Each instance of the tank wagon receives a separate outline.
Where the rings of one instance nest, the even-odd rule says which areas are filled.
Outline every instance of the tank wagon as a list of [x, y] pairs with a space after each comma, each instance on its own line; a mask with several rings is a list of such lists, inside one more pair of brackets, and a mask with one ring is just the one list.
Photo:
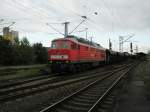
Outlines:
[[82, 71], [82, 70], [91, 68], [91, 67], [100, 65], [102, 63], [112, 63], [124, 60], [127, 56], [127, 53], [121, 53], [109, 50], [104, 48], [98, 44], [84, 39], [82, 38], [78, 38], [78, 37], [71, 35], [69, 35], [65, 38], [60, 38], [53, 40], [51, 44], [51, 48], [48, 52], [49, 59], [48, 57], [48, 59], [50, 67], [53, 73], [54, 72], [67, 72], [65, 71], [71, 72]]

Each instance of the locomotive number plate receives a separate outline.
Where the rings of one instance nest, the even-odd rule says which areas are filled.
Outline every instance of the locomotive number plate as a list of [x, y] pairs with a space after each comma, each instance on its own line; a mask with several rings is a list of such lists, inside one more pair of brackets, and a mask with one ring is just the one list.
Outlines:
[[68, 59], [68, 55], [51, 55], [51, 58], [56, 59]]

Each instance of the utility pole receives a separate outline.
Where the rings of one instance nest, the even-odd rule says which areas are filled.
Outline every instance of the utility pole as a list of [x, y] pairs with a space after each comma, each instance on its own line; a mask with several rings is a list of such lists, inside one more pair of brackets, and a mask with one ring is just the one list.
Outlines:
[[88, 28], [85, 28], [86, 36], [86, 40], [88, 40], [87, 33]]
[[137, 44], [135, 49], [136, 53], [138, 53], [138, 48]]
[[64, 35], [65, 39], [68, 35], [68, 24], [71, 22], [64, 22], [63, 24], [65, 25]]
[[109, 50], [112, 50], [112, 44], [110, 40], [110, 37], [109, 39]]
[[92, 41], [93, 37], [90, 37], [90, 41], [92, 45]]
[[119, 51], [122, 52], [123, 52], [123, 37], [121, 36], [119, 36]]
[[130, 46], [130, 50], [132, 56], [133, 50], [133, 46], [131, 41]]

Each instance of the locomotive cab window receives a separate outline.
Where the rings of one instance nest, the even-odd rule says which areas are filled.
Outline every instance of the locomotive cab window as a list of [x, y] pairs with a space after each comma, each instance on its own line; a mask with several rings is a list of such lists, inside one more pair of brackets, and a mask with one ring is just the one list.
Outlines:
[[53, 49], [69, 49], [70, 48], [70, 44], [69, 41], [53, 41], [51, 47]]
[[56, 49], [57, 47], [56, 42], [52, 42], [51, 47], [52, 49]]
[[69, 48], [69, 42], [67, 41], [63, 41], [61, 44], [61, 48], [65, 48], [63, 49], [68, 48]]

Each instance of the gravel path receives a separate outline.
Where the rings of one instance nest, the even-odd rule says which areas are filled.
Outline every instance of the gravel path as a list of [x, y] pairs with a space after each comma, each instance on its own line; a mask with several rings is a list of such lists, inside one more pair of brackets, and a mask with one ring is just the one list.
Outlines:
[[133, 74], [133, 77], [131, 81], [129, 81], [131, 82], [127, 84], [128, 87], [126, 92], [121, 95], [116, 105], [116, 109], [114, 109], [114, 112], [150, 112], [150, 102], [147, 98], [145, 94], [144, 85], [144, 81], [140, 78], [137, 76], [135, 72], [131, 73]]

